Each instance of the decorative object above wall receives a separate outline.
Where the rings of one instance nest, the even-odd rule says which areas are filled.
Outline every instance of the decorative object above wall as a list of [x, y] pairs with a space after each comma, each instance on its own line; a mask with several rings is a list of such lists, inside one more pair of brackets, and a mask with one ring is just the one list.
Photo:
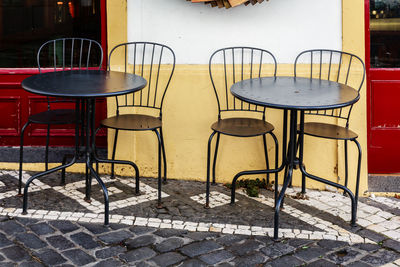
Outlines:
[[243, 4], [246, 6], [250, 4], [254, 5], [258, 3], [261, 3], [265, 0], [212, 0], [214, 1], [206, 0], [188, 0], [186, 1], [190, 1], [193, 3], [197, 3], [204, 2], [205, 4], [209, 4], [213, 7], [215, 7], [224, 8], [222, 7], [229, 8], [234, 7]]

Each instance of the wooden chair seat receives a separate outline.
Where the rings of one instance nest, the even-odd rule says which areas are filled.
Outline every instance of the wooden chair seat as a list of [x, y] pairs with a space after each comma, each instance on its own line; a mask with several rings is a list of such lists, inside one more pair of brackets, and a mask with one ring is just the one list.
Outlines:
[[[357, 138], [358, 136], [356, 133], [349, 129], [348, 128], [332, 124], [312, 122], [309, 122], [304, 124], [304, 134], [312, 136], [330, 139], [343, 140], [353, 140]], [[298, 129], [299, 131], [299, 127], [298, 125]]]
[[248, 118], [228, 118], [226, 119], [221, 119], [214, 123], [211, 127], [214, 131], [227, 135], [242, 137], [248, 137], [264, 135], [273, 131], [275, 126], [265, 121], [260, 119]]
[[157, 117], [147, 115], [139, 114], [123, 114], [125, 115], [120, 115], [104, 119], [100, 124], [104, 127], [122, 130], [151, 130], [161, 128], [162, 124], [161, 119]]

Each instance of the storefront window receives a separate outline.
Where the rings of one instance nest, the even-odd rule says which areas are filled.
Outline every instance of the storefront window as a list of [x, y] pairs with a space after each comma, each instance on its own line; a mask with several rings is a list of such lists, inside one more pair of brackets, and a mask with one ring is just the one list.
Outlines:
[[370, 0], [370, 30], [371, 52], [370, 56], [372, 68], [400, 68], [400, 2], [397, 0]]
[[101, 27], [100, 0], [0, 0], [0, 68], [31, 68], [37, 66], [36, 59], [36, 54], [41, 44], [48, 40], [67, 37], [82, 37], [96, 40], [100, 42], [101, 38]]

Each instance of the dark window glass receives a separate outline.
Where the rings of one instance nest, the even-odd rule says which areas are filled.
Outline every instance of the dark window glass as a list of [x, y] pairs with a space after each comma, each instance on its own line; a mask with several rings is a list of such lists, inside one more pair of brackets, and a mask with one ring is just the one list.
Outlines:
[[68, 37], [82, 37], [96, 40], [100, 42], [101, 38], [100, 0], [0, 0], [0, 68], [14, 68], [37, 67], [36, 56], [38, 49], [44, 42], [52, 39]]
[[376, 68], [396, 68], [400, 67], [400, 2], [396, 0], [370, 0], [370, 40], [371, 44], [370, 53], [371, 67]]

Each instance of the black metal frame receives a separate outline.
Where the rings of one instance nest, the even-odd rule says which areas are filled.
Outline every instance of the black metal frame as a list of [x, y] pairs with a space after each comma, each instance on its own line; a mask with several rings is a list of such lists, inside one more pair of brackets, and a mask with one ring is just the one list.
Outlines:
[[[357, 91], [360, 92], [365, 79], [365, 65], [361, 58], [353, 54], [347, 52], [325, 49], [311, 49], [299, 53], [294, 62], [294, 76], [299, 77], [297, 69], [299, 64], [305, 59], [310, 60], [310, 69], [308, 75], [305, 77], [335, 81], [348, 85], [351, 79], [350, 79], [352, 67], [358, 64], [361, 66], [363, 71], [361, 79], [357, 85]], [[333, 117], [345, 122], [345, 128], [349, 129], [349, 120], [354, 103], [348, 107], [344, 108], [326, 110], [308, 111], [304, 113], [307, 115]], [[336, 139], [321, 135], [313, 135], [305, 133], [307, 135], [322, 138], [340, 140], [344, 140], [345, 164], [345, 179], [344, 186], [347, 187], [348, 183], [348, 141], [351, 141], [355, 143], [357, 147], [359, 155], [358, 159], [357, 180], [358, 181], [360, 175], [361, 155], [361, 148], [356, 138], [349, 138], [338, 136]], [[301, 193], [306, 194], [306, 175], [302, 174], [302, 188]], [[338, 68], [335, 72], [331, 65], [336, 63], [331, 61], [335, 56], [339, 57]], [[356, 188], [358, 198], [358, 185]], [[324, 59], [330, 59], [327, 63]], [[324, 75], [323, 71], [328, 72]]]
[[[103, 56], [103, 51], [100, 43], [94, 40], [83, 38], [61, 38], [59, 39], [50, 40], [41, 45], [37, 54], [37, 61], [39, 73], [42, 73], [41, 58], [41, 52], [47, 47], [53, 46], [51, 55], [53, 64], [51, 68], [53, 71], [79, 69], [89, 69], [92, 49], [92, 43], [100, 54], [98, 69], [100, 70], [102, 66]], [[30, 116], [22, 128], [20, 138], [20, 151], [19, 174], [19, 185], [18, 194], [21, 195], [22, 191], [23, 154], [24, 134], [27, 127], [31, 124], [47, 124], [46, 144], [45, 153], [45, 170], [48, 171], [48, 157], [50, 133], [50, 125], [55, 124], [67, 124], [74, 123], [81, 124], [82, 128], [82, 144], [84, 140], [83, 134], [85, 127], [83, 118], [73, 118], [76, 111], [72, 109], [66, 111], [72, 118], [68, 119], [65, 121], [55, 123], [43, 118], [38, 121], [36, 117], [34, 121]], [[51, 109], [51, 103], [70, 102], [74, 102], [69, 99], [63, 99], [47, 97], [47, 113], [52, 112], [57, 112], [57, 110]], [[62, 44], [62, 58], [61, 62], [57, 62], [57, 44]], [[67, 42], [71, 42], [70, 55], [70, 64], [66, 66], [66, 49], [69, 50]], [[74, 59], [77, 51], [79, 55], [79, 61], [74, 63]], [[63, 170], [61, 184], [65, 184], [65, 173]], [[84, 49], [88, 49], [86, 56], [84, 54]], [[66, 157], [63, 158], [63, 166], [66, 161]], [[77, 42], [78, 48], [74, 49]], [[81, 104], [84, 110], [83, 102]]]
[[[135, 163], [128, 161], [115, 160], [101, 159], [96, 155], [95, 146], [95, 98], [89, 98], [91, 99], [76, 100], [76, 119], [84, 118], [84, 122], [87, 126], [85, 129], [85, 161], [86, 167], [89, 171], [89, 175], [86, 175], [86, 181], [85, 200], [90, 203], [90, 199], [92, 179], [93, 175], [101, 187], [103, 191], [105, 210], [104, 224], [109, 225], [109, 197], [107, 188], [95, 169], [93, 168], [93, 164], [102, 163], [109, 163], [124, 164], [132, 166], [134, 168], [136, 177], [136, 182], [138, 182], [139, 174], [139, 170]], [[36, 179], [49, 174], [60, 170], [65, 171], [66, 168], [74, 164], [81, 155], [80, 150], [80, 134], [79, 136], [80, 129], [79, 124], [76, 124], [75, 131], [75, 154], [70, 162], [33, 175], [25, 184], [23, 198], [23, 210], [22, 214], [27, 214], [28, 202], [28, 189], [30, 184]], [[84, 109], [80, 108], [84, 106]]]
[[[228, 94], [230, 81], [228, 76], [232, 74], [232, 84], [245, 79], [259, 78], [263, 75], [262, 71], [267, 63], [273, 64], [271, 76], [275, 77], [277, 70], [277, 63], [273, 54], [266, 50], [253, 47], [230, 47], [218, 49], [210, 56], [209, 63], [209, 73], [212, 85], [216, 96], [218, 107], [218, 121], [222, 120], [222, 114], [247, 111], [245, 112], [262, 114], [262, 120], [265, 121], [266, 117], [266, 108], [258, 105], [247, 103], [233, 96], [233, 104], [229, 105], [229, 98]], [[252, 137], [260, 135], [245, 136], [247, 135], [233, 135], [226, 132], [220, 131], [213, 129], [208, 141], [207, 154], [206, 197], [206, 202], [205, 207], [209, 209], [210, 181], [210, 170], [211, 146], [213, 138], [217, 133], [217, 138], [215, 146], [212, 168], [213, 186], [216, 182], [216, 178], [215, 171], [220, 138], [221, 134], [226, 135], [240, 137]], [[223, 61], [224, 85], [225, 90], [221, 93], [219, 91], [213, 77], [213, 67], [217, 67], [213, 61], [216, 56], [220, 56], [222, 53]], [[272, 131], [262, 134], [263, 144], [267, 170], [270, 169], [267, 148], [266, 134], [270, 134], [275, 143], [275, 158], [276, 168], [278, 168], [278, 142], [276, 137]], [[222, 107], [220, 99], [223, 99], [226, 103], [226, 107]], [[250, 54], [250, 60], [245, 58], [245, 54]], [[233, 179], [232, 184], [233, 189], [237, 179]], [[232, 73], [228, 70], [228, 65], [232, 66]], [[267, 183], [269, 183], [269, 172], [267, 172]], [[278, 176], [276, 173], [275, 184], [277, 183]], [[239, 58], [235, 58], [235, 53], [239, 54]], [[250, 76], [245, 76], [247, 70]], [[228, 53], [232, 58], [226, 57]], [[237, 73], [235, 70], [238, 68]]]
[[[120, 109], [127, 108], [143, 108], [151, 110], [156, 110], [158, 113], [158, 118], [162, 123], [162, 109], [166, 92], [170, 84], [175, 68], [175, 54], [171, 48], [162, 44], [151, 42], [129, 42], [120, 44], [114, 47], [109, 54], [108, 69], [111, 70], [111, 63], [112, 55], [119, 49], [123, 49], [124, 57], [124, 73], [130, 73], [129, 67], [133, 68], [132, 73], [137, 74], [144, 78], [147, 74], [148, 85], [139, 92], [131, 94], [131, 98], [126, 95], [119, 97], [115, 97], [117, 107], [116, 112], [116, 117], [120, 116]], [[163, 168], [164, 184], [167, 180], [167, 164], [162, 126], [155, 128], [140, 128], [136, 129], [118, 128], [110, 127], [101, 121], [100, 127], [115, 129], [112, 156], [112, 160], [115, 160], [116, 149], [119, 130], [136, 131], [150, 130], [154, 132], [157, 138], [158, 146], [158, 200], [157, 207], [161, 208], [161, 182], [162, 164]], [[163, 86], [160, 80], [161, 65], [165, 56], [171, 56], [172, 62], [167, 62], [171, 65], [168, 71], [168, 77]], [[128, 49], [133, 48], [133, 64], [128, 62]], [[111, 163], [111, 178], [115, 177], [114, 162]], [[137, 177], [136, 182], [136, 194], [140, 194], [139, 187], [139, 180]], [[149, 65], [149, 73], [144, 73], [145, 65]], [[147, 57], [149, 50], [151, 57]], [[161, 93], [161, 97], [157, 96]]]

